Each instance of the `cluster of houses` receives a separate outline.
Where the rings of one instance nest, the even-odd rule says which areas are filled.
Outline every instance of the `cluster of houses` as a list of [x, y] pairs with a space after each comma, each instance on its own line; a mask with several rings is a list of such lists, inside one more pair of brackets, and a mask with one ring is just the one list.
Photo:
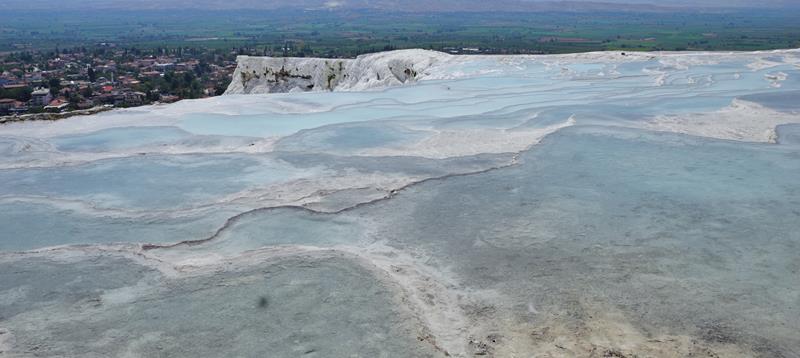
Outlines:
[[[32, 108], [40, 108], [45, 111], [58, 112], [65, 111], [69, 106], [69, 102], [61, 98], [53, 97], [48, 88], [36, 88], [29, 94], [30, 100], [24, 101], [14, 98], [0, 98], [0, 115], [11, 114], [23, 114], [28, 112]], [[25, 91], [29, 87], [25, 84], [11, 84], [2, 86], [4, 90], [18, 90]]]
[[[142, 85], [168, 73], [179, 74], [196, 69], [200, 64], [200, 60], [165, 56], [137, 58], [120, 49], [115, 49], [102, 56], [76, 51], [69, 53], [57, 53], [46, 58], [42, 57], [29, 60], [0, 60], [0, 89], [0, 115], [8, 115], [44, 112], [61, 112], [103, 106], [133, 107], [156, 102], [174, 102], [182, 98], [163, 89]], [[205, 70], [203, 96], [215, 96], [220, 84], [227, 84], [235, 68], [235, 61], [224, 61], [217, 64], [207, 64]]]

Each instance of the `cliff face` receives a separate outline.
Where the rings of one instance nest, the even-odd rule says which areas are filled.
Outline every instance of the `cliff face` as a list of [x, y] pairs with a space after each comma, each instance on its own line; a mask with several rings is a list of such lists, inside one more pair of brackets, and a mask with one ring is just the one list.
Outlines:
[[307, 91], [334, 91], [363, 90], [400, 85], [418, 80], [427, 76], [431, 68], [452, 59], [450, 55], [438, 52], [422, 50], [402, 50], [364, 55], [354, 59], [286, 58], [255, 57], [245, 56], [238, 57], [238, 66], [234, 73], [232, 81], [224, 94], [250, 94]]

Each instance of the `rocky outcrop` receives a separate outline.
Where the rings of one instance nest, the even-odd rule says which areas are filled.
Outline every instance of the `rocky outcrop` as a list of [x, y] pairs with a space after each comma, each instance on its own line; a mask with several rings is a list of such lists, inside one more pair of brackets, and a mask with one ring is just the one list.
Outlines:
[[450, 60], [452, 56], [438, 52], [423, 50], [401, 50], [360, 56], [355, 59], [286, 58], [239, 56], [237, 68], [234, 73], [232, 81], [224, 94], [245, 94], [276, 93], [306, 91], [332, 91], [363, 90], [400, 85], [416, 81], [426, 76], [431, 68]]

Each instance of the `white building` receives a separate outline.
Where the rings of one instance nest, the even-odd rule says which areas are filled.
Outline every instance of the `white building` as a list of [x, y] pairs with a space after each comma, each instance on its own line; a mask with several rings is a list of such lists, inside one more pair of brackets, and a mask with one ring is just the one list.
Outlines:
[[47, 106], [51, 102], [53, 98], [48, 89], [44, 88], [38, 88], [31, 93], [31, 104], [34, 106]]

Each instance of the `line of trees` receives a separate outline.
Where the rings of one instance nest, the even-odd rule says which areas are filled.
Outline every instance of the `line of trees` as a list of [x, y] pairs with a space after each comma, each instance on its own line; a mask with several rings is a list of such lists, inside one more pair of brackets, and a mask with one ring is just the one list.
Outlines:
[[26, 102], [30, 100], [31, 98], [32, 89], [29, 87], [15, 88], [11, 88], [7, 89], [0, 87], [0, 98], [7, 98], [14, 99], [19, 101]]

